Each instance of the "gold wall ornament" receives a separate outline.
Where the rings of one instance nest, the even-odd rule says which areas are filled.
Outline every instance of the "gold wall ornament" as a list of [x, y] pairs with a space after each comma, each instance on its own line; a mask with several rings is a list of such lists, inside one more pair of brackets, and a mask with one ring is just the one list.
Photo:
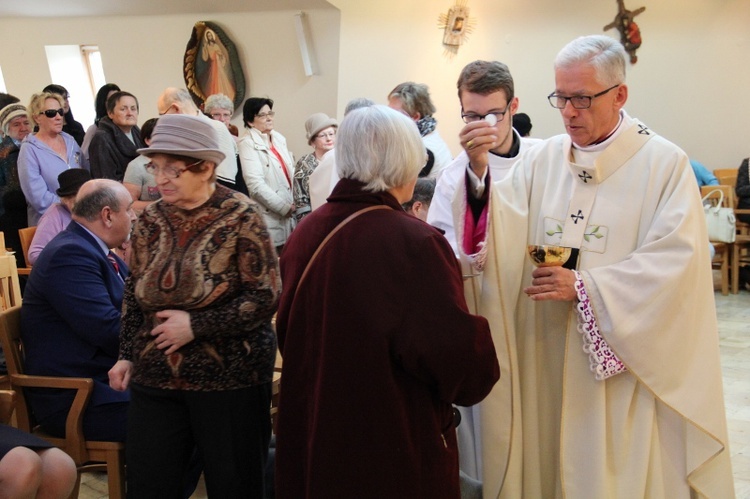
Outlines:
[[468, 0], [457, 0], [456, 4], [450, 8], [446, 14], [440, 14], [438, 18], [438, 27], [444, 30], [443, 41], [446, 56], [452, 57], [458, 52], [458, 48], [465, 42], [475, 26], [475, 20], [469, 16], [469, 9], [467, 5]]
[[618, 13], [615, 17], [614, 21], [604, 27], [604, 31], [615, 28], [619, 31], [621, 43], [630, 56], [630, 60], [631, 64], [635, 64], [638, 59], [635, 51], [642, 45], [640, 29], [634, 21], [634, 17], [645, 11], [646, 7], [641, 7], [633, 11], [627, 10], [624, 5], [624, 0], [617, 0], [618, 6]]

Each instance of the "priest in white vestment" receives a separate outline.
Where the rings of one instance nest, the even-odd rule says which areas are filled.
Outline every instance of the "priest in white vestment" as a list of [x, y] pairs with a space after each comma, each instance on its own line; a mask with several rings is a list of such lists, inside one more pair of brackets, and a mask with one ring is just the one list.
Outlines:
[[[461, 222], [454, 224], [454, 215], [466, 212], [464, 184], [467, 175], [474, 176], [469, 165], [478, 161], [489, 166], [483, 178], [474, 178], [482, 191], [489, 182], [503, 178], [526, 150], [542, 140], [523, 138], [512, 127], [513, 118], [519, 107], [519, 99], [515, 95], [514, 82], [508, 66], [498, 61], [487, 61], [477, 60], [466, 65], [459, 76], [457, 86], [462, 118], [466, 124], [458, 136], [465, 149], [439, 176], [426, 221], [441, 230], [457, 255], [461, 245], [473, 246], [472, 231], [463, 231]], [[476, 407], [459, 408], [463, 420], [457, 429], [459, 448], [460, 468], [463, 473], [476, 480], [481, 480], [481, 445], [477, 438], [479, 429], [479, 413]], [[470, 134], [473, 140], [467, 145], [466, 134]], [[479, 222], [479, 226], [486, 222], [485, 216]], [[465, 233], [470, 237], [466, 240], [462, 239]]]
[[[623, 111], [628, 94], [625, 78], [626, 53], [620, 44], [609, 37], [596, 35], [575, 39], [558, 54], [555, 63], [555, 90], [548, 99], [561, 113], [567, 134], [551, 138], [524, 155], [505, 179], [493, 185], [484, 210], [486, 225], [466, 223], [466, 212], [457, 214], [455, 225], [470, 228], [479, 244], [460, 255], [475, 276], [468, 278], [467, 301], [489, 320], [503, 375], [480, 409], [484, 498], [734, 498], [719, 359], [718, 334], [705, 222], [693, 174], [684, 152]], [[527, 245], [544, 244], [575, 248], [566, 267], [535, 267], [528, 256]], [[469, 176], [460, 190], [465, 199], [483, 195]], [[472, 162], [470, 167], [481, 180], [487, 165]], [[470, 132], [460, 139], [471, 150], [474, 137]]]

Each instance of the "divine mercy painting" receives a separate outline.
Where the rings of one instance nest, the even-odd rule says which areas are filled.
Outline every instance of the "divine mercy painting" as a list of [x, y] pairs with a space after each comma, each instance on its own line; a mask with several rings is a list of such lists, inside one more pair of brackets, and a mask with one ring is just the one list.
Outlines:
[[184, 63], [184, 76], [187, 87], [197, 105], [201, 108], [207, 97], [214, 94], [224, 94], [234, 103], [235, 109], [242, 105], [245, 93], [245, 80], [241, 64], [234, 44], [222, 29], [215, 23], [208, 21], [200, 21], [195, 24], [185, 52]]

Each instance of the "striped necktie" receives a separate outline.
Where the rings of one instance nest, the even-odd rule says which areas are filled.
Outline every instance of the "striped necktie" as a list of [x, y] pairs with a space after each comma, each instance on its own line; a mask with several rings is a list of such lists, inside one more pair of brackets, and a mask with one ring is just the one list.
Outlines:
[[122, 281], [123, 279], [120, 273], [119, 265], [117, 261], [113, 252], [109, 251], [108, 255], [107, 253], [107, 258], [110, 262], [114, 268], [118, 276]]

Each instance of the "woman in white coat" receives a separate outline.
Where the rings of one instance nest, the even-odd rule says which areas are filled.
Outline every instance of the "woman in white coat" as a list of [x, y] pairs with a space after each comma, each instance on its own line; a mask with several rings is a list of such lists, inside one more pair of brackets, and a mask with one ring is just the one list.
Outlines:
[[273, 130], [273, 99], [252, 97], [245, 101], [243, 109], [243, 120], [248, 131], [239, 143], [239, 154], [243, 173], [250, 197], [261, 205], [261, 211], [278, 254], [280, 254], [295, 225], [293, 214], [295, 210], [293, 195], [294, 162], [292, 154], [288, 151], [285, 138], [279, 133]]

